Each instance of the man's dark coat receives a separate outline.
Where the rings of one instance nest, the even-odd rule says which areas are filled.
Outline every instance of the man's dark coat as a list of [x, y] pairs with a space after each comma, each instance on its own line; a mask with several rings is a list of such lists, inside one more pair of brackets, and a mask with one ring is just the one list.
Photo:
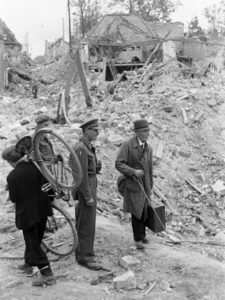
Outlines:
[[136, 216], [136, 218], [141, 219], [146, 202], [146, 197], [144, 193], [138, 183], [134, 175], [134, 171], [138, 169], [144, 171], [144, 175], [141, 180], [144, 187], [145, 192], [149, 198], [150, 196], [153, 185], [152, 162], [152, 148], [146, 142], [144, 150], [141, 147], [136, 137], [132, 137], [123, 143], [120, 148], [115, 164], [116, 169], [120, 172], [126, 176], [125, 184], [124, 199], [124, 204], [123, 208], [124, 212], [129, 212]]
[[9, 189], [9, 196], [12, 202], [14, 202], [16, 207], [16, 225], [18, 229], [26, 229], [31, 227], [35, 224], [40, 222], [40, 221], [48, 216], [52, 215], [52, 210], [50, 201], [47, 193], [46, 193], [41, 190], [41, 186], [46, 182], [43, 176], [34, 164], [31, 162], [20, 161], [16, 166], [10, 173], [7, 178], [8, 185]]

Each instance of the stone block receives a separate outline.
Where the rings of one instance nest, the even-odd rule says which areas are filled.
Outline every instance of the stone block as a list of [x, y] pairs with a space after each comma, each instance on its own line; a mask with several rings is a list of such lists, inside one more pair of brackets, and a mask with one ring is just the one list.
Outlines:
[[119, 289], [124, 289], [126, 290], [135, 289], [137, 285], [136, 279], [134, 273], [131, 271], [129, 271], [113, 279], [113, 284], [114, 288]]
[[128, 256], [124, 256], [120, 258], [119, 262], [122, 267], [128, 270], [129, 269], [138, 265], [141, 263], [140, 260], [139, 260], [136, 258], [130, 255], [126, 255]]

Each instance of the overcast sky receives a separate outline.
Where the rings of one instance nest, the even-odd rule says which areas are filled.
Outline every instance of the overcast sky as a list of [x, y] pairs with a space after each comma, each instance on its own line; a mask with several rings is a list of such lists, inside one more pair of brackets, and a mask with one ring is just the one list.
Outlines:
[[[68, 41], [68, 23], [67, 0], [0, 0], [0, 17], [15, 35], [18, 41], [22, 44], [24, 44], [26, 34], [28, 33], [29, 43], [29, 51], [33, 57], [44, 54], [44, 42], [47, 38], [48, 41], [55, 41], [57, 38], [62, 37], [63, 29], [63, 24], [64, 22], [65, 37]], [[198, 16], [202, 26], [206, 26], [206, 23], [202, 14], [205, 7], [213, 4], [219, 2], [219, 0], [180, 0], [182, 5], [176, 12], [173, 17], [173, 21], [181, 21], [185, 23], [189, 22], [193, 16]], [[102, 0], [104, 4], [108, 0]]]

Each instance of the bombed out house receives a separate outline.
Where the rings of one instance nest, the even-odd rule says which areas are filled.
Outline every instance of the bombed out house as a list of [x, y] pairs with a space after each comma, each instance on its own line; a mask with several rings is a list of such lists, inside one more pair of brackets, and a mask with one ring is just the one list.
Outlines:
[[3, 32], [4, 48], [4, 52], [7, 53], [12, 56], [16, 55], [16, 53], [21, 52], [22, 48], [22, 46], [17, 40], [14, 34], [7, 26], [4, 22], [2, 22], [3, 28]]
[[177, 54], [182, 54], [183, 48], [182, 40], [184, 37], [184, 24], [180, 22], [170, 23], [152, 23], [144, 21], [142, 17], [136, 14], [110, 14], [104, 16], [83, 41], [82, 46], [83, 60], [89, 63], [89, 68], [102, 70], [107, 69], [107, 74], [112, 78], [117, 72], [120, 73], [124, 70], [128, 70], [139, 67], [142, 67], [157, 44], [163, 38], [174, 40], [174, 46]]

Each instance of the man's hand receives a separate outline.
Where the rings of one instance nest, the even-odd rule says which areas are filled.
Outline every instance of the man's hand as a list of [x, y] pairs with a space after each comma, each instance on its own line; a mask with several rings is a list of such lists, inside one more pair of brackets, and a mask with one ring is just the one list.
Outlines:
[[100, 160], [97, 160], [96, 173], [99, 174], [101, 170], [102, 166], [102, 164]]
[[87, 203], [87, 206], [92, 207], [94, 206], [94, 201], [92, 197]]
[[144, 171], [142, 170], [136, 170], [135, 169], [134, 174], [137, 178], [142, 178], [140, 177], [144, 176]]

